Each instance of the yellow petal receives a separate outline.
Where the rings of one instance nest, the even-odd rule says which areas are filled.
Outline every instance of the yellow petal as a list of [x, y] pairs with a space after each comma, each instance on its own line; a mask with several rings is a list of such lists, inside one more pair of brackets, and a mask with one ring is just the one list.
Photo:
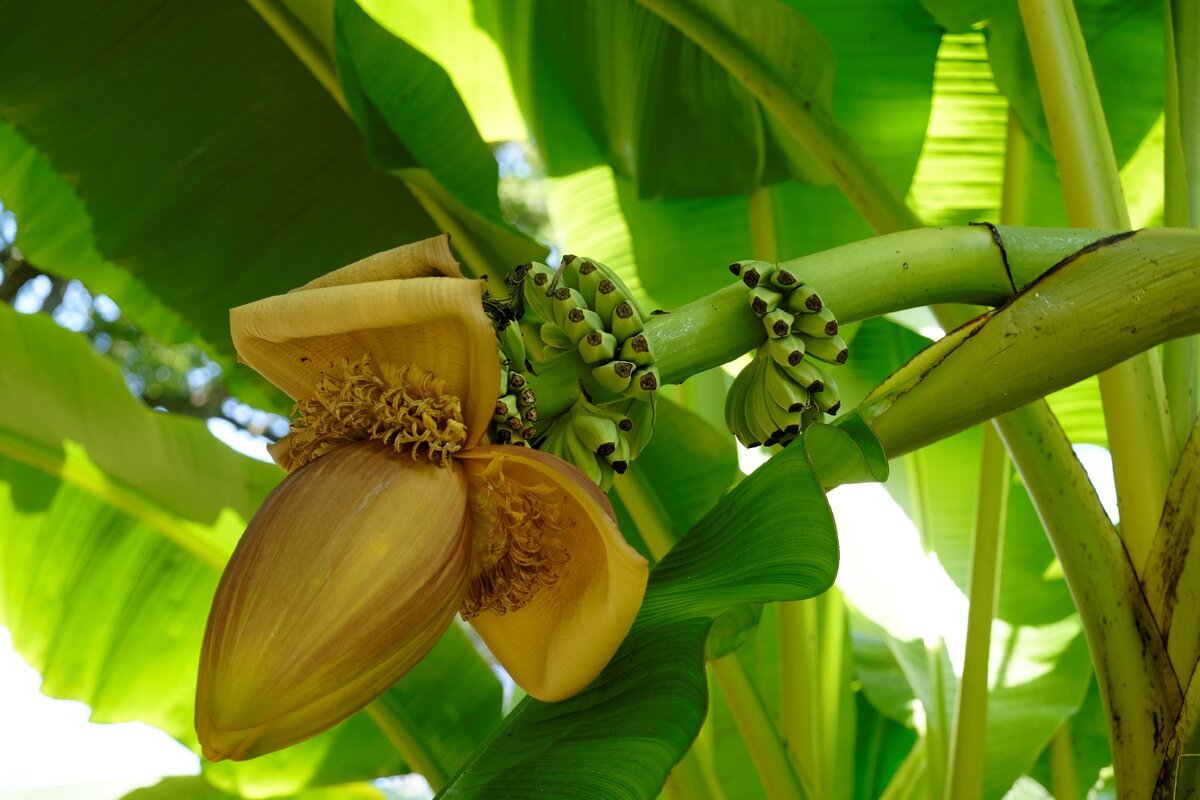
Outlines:
[[463, 277], [458, 263], [450, 252], [448, 233], [439, 236], [384, 251], [329, 273], [306, 284], [295, 291], [376, 281], [422, 277]]
[[457, 466], [440, 467], [396, 453], [381, 443], [369, 441], [345, 446], [292, 473], [266, 500], [239, 543], [217, 589], [203, 644], [197, 693], [196, 727], [206, 758], [247, 759], [288, 746], [327, 729], [370, 702], [422, 658], [450, 624], [463, 598], [471, 550], [465, 476]]
[[564, 534], [568, 558], [552, 587], [540, 589], [524, 607], [501, 615], [485, 609], [470, 621], [499, 662], [528, 694], [547, 702], [568, 698], [585, 688], [608, 663], [631, 626], [641, 604], [648, 577], [648, 564], [621, 536], [609, 501], [578, 469], [555, 457], [532, 449], [487, 445], [457, 456], [467, 473], [473, 509], [486, 507], [488, 487], [484, 473], [499, 458], [505, 479], [527, 487], [541, 487], [540, 498], [557, 506], [559, 518], [570, 523]]
[[[242, 360], [297, 401], [312, 396], [323, 372], [338, 373], [346, 361], [353, 363], [369, 354], [377, 364], [398, 367], [412, 363], [446, 382], [446, 392], [461, 399], [470, 448], [484, 435], [495, 404], [499, 365], [493, 329], [481, 306], [483, 281], [446, 277], [381, 278], [391, 274], [417, 274], [449, 268], [429, 242], [410, 246], [416, 250], [402, 254], [392, 251], [342, 269], [286, 295], [272, 297], [230, 310], [233, 341]], [[432, 250], [431, 263], [422, 262], [424, 250]], [[444, 237], [432, 241], [444, 246]], [[365, 282], [346, 282], [361, 277]]]

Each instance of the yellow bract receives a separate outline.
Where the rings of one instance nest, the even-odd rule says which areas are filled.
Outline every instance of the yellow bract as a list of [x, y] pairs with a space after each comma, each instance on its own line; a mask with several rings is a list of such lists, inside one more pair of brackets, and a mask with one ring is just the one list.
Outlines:
[[575, 468], [552, 456], [526, 448], [480, 445], [494, 406], [499, 365], [492, 328], [480, 305], [482, 283], [462, 278], [444, 236], [373, 256], [291, 292], [231, 311], [234, 340], [242, 359], [298, 401], [293, 432], [271, 450], [279, 464], [293, 471], [270, 496], [250, 524], [222, 577], [206, 629], [197, 695], [196, 726], [206, 757], [244, 759], [282, 748], [323, 731], [370, 702], [424, 656], [461, 610], [516, 681], [532, 696], [552, 702], [579, 692], [603, 669], [628, 631], [641, 603], [648, 575], [647, 563], [622, 539], [607, 499]]

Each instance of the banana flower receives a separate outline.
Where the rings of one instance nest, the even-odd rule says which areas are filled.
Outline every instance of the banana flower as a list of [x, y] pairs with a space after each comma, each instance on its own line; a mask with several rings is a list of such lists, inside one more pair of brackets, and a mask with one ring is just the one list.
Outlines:
[[381, 694], [427, 653], [460, 612], [518, 684], [535, 698], [554, 702], [579, 692], [599, 674], [626, 635], [640, 606], [648, 575], [647, 563], [622, 538], [606, 498], [582, 473], [556, 457], [527, 448], [483, 443], [496, 400], [500, 366], [493, 329], [481, 306], [483, 282], [462, 278], [444, 236], [372, 256], [284, 294], [231, 310], [231, 329], [240, 358], [298, 402], [291, 433], [271, 449], [274, 459], [290, 472], [250, 522], [219, 582], [203, 642], [197, 690], [196, 729], [207, 759], [249, 759], [293, 744], [333, 726]]

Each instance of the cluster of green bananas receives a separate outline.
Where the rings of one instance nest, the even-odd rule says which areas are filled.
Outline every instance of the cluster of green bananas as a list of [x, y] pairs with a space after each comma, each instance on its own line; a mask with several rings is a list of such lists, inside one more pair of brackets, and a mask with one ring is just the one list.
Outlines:
[[591, 259], [566, 254], [557, 272], [544, 264], [534, 263], [525, 267], [524, 303], [542, 319], [538, 335], [544, 345], [542, 361], [575, 352], [591, 367], [596, 386], [615, 396], [622, 394], [636, 400], [649, 401], [658, 389], [660, 380], [650, 342], [644, 332], [644, 316], [627, 288], [611, 268]]
[[837, 320], [814, 289], [791, 272], [776, 265], [758, 261], [743, 261], [730, 265], [730, 270], [748, 286], [751, 310], [762, 320], [767, 336], [752, 361], [735, 379], [727, 396], [725, 410], [727, 426], [744, 446], [788, 444], [810, 424], [820, 420], [823, 413], [834, 414], [841, 408], [837, 385], [825, 370], [812, 363], [813, 359], [830, 364], [843, 364], [849, 355], [846, 343], [838, 334]]
[[511, 319], [504, 319], [496, 323], [496, 333], [501, 368], [499, 378], [498, 393], [489, 433], [491, 441], [501, 444], [531, 445], [537, 436], [538, 411], [536, 405], [536, 395], [522, 371], [526, 362], [525, 342], [518, 322]]
[[632, 459], [636, 458], [648, 442], [653, 429], [653, 402], [643, 403], [628, 399], [614, 403], [599, 405], [580, 397], [570, 409], [552, 420], [543, 438], [537, 442], [537, 447], [575, 465], [605, 492], [610, 488], [615, 474], [623, 474]]
[[501, 444], [525, 445], [532, 442], [537, 436], [536, 424], [538, 420], [535, 394], [524, 375], [517, 371], [511, 371], [502, 364], [501, 373], [501, 395], [496, 402], [492, 420], [493, 428], [492, 441]]

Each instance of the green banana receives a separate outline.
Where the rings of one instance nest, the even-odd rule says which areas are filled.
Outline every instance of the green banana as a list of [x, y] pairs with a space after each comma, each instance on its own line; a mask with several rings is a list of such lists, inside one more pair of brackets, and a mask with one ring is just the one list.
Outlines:
[[651, 396], [649, 402], [629, 402], [628, 417], [617, 422], [618, 428], [627, 433], [625, 437], [629, 446], [631, 459], [637, 458], [649, 442], [653, 433], [656, 413], [657, 393]]
[[[751, 446], [746, 435], [739, 394], [746, 384], [740, 372], [734, 379], [727, 392], [725, 402], [724, 415], [727, 428], [746, 448]], [[734, 266], [741, 267], [740, 264], [731, 266], [731, 271]], [[741, 372], [745, 372], [745, 367]]]
[[844, 364], [848, 357], [848, 350], [845, 342], [839, 335], [825, 338], [813, 337], [801, 334], [806, 344], [806, 352], [813, 357], [831, 364]]
[[576, 435], [590, 451], [594, 454], [606, 457], [614, 452], [617, 447], [617, 442], [621, 437], [615, 422], [606, 417], [593, 415], [581, 407], [573, 416], [573, 428]]
[[767, 353], [773, 361], [781, 366], [789, 366], [799, 364], [803, 359], [806, 349], [805, 341], [798, 336], [790, 334], [780, 338], [770, 338], [766, 341]]
[[784, 300], [784, 295], [768, 287], [758, 285], [751, 289], [749, 295], [751, 308], [754, 313], [760, 317], [776, 310]]
[[589, 333], [578, 342], [578, 350], [585, 363], [594, 364], [611, 360], [616, 356], [617, 340], [613, 334], [600, 330], [594, 330]]
[[639, 313], [630, 301], [623, 301], [616, 306], [610, 319], [610, 329], [620, 342], [630, 337], [641, 333], [644, 329], [643, 321]]
[[620, 303], [629, 301], [628, 296], [624, 294], [612, 280], [606, 277], [601, 280], [597, 286], [594, 308], [601, 318], [611, 320], [614, 310]]
[[789, 336], [794, 318], [792, 314], [782, 309], [776, 309], [762, 317], [763, 323], [769, 337], [780, 339]]
[[746, 397], [747, 415], [755, 434], [765, 446], [772, 446], [778, 443], [784, 433], [783, 426], [778, 425], [772, 416], [771, 412], [774, 405], [763, 390], [761, 378], [761, 361], [756, 369]]
[[729, 270], [742, 278], [742, 282], [752, 289], [769, 277], [771, 273], [775, 271], [775, 265], [767, 263], [767, 261], [746, 260], [737, 262], [738, 270], [734, 272], [732, 263]]
[[553, 306], [554, 322], [561, 328], [565, 328], [568, 313], [574, 308], [588, 308], [582, 296], [577, 290], [564, 286], [560, 286], [553, 292]]
[[756, 287], [764, 281], [769, 279], [776, 269], [776, 265], [765, 262], [757, 261], [751, 262], [742, 262], [741, 276], [743, 283], [752, 289]]
[[[604, 480], [604, 474], [594, 452], [591, 452], [575, 433], [573, 429], [564, 432], [569, 461], [582, 471], [594, 484], [601, 485]], [[569, 416], [576, 417], [573, 411]]]
[[578, 290], [580, 285], [581, 264], [582, 260], [571, 254], [566, 254], [561, 258], [558, 272], [559, 280], [558, 285]]
[[803, 421], [802, 414], [803, 409], [799, 408], [794, 411], [779, 406], [766, 397], [768, 409], [779, 431], [777, 443], [786, 445], [800, 433]]
[[519, 324], [511, 320], [498, 331], [502, 349], [510, 365], [515, 368], [521, 368], [525, 364], [526, 358], [525, 344]]
[[760, 432], [753, 416], [750, 412], [749, 398], [752, 389], [758, 378], [758, 370], [762, 365], [755, 360], [738, 374], [734, 384], [735, 393], [731, 389], [731, 395], [736, 407], [734, 422], [738, 427], [739, 438], [743, 445], [748, 448], [761, 446], [766, 437], [766, 433]]
[[788, 310], [798, 314], [805, 314], [818, 312], [823, 307], [823, 303], [818, 293], [809, 286], [802, 286], [788, 295], [785, 305]]
[[527, 384], [527, 380], [521, 372], [509, 372], [507, 386], [508, 390], [514, 392], [519, 391], [525, 388]]
[[603, 457], [617, 474], [623, 474], [626, 472], [630, 458], [630, 448], [628, 442], [622, 437], [617, 440], [614, 451]]
[[631, 415], [634, 409], [641, 408], [632, 401], [626, 399], [617, 402], [599, 405], [580, 400], [586, 410], [593, 415], [603, 417], [612, 421], [622, 433], [627, 433], [634, 428], [635, 423]]
[[502, 362], [500, 370], [498, 388], [498, 395], [502, 396], [509, 391], [510, 374], [508, 369]]
[[625, 390], [626, 395], [639, 400], [648, 400], [660, 386], [660, 380], [657, 367], [651, 366], [644, 366], [634, 372], [629, 385]]
[[546, 322], [554, 321], [552, 301], [548, 294], [555, 272], [546, 265], [535, 262], [530, 264], [523, 282], [523, 291], [526, 308], [532, 308], [536, 315]]
[[532, 406], [536, 404], [536, 395], [532, 388], [527, 387], [516, 395], [518, 406], [524, 408]]
[[801, 386], [807, 388], [810, 393], [820, 392], [830, 380], [822, 369], [806, 360], [793, 365], [789, 365], [784, 368], [790, 378]]
[[605, 330], [605, 326], [598, 314], [590, 309], [582, 308], [573, 308], [568, 311], [562, 327], [567, 336], [576, 344], [591, 332]]
[[820, 410], [831, 415], [835, 415], [840, 409], [840, 395], [836, 384], [832, 382], [826, 382], [822, 390], [814, 393], [813, 398]]
[[638, 334], [625, 340], [621, 345], [618, 356], [623, 360], [630, 361], [639, 366], [647, 366], [653, 363], [655, 359], [648, 340], [643, 334]]
[[781, 267], [777, 267], [770, 275], [770, 283], [783, 292], [790, 292], [804, 283], [793, 273]]
[[792, 412], [798, 412], [809, 406], [811, 402], [811, 397], [808, 389], [795, 382], [784, 370], [773, 363], [768, 363], [765, 368], [764, 383], [768, 393], [778, 406]]
[[[622, 296], [622, 299], [626, 299], [632, 302], [634, 295], [620, 277], [613, 269], [598, 261], [589, 258], [588, 260], [602, 273], [604, 277], [614, 284], [616, 288]], [[606, 319], [611, 318], [597, 307], [596, 310]]]
[[579, 282], [578, 289], [589, 307], [594, 307], [597, 288], [600, 282], [606, 277], [603, 271], [598, 268], [595, 263], [587, 259], [582, 259], [579, 268]]
[[502, 423], [511, 415], [517, 413], [518, 408], [516, 395], [511, 394], [500, 397], [496, 402], [493, 417], [493, 422]]
[[797, 331], [818, 338], [826, 338], [838, 335], [839, 326], [832, 312], [826, 306], [813, 313], [801, 314], [797, 316], [794, 326]]
[[498, 427], [495, 433], [495, 439], [494, 443], [499, 444], [510, 444], [512, 441], [512, 431], [505, 427]]
[[757, 393], [774, 427], [774, 432], [776, 444], [792, 432], [791, 427], [795, 426], [795, 433], [799, 430], [798, 424], [800, 416], [799, 411], [795, 412], [794, 422], [787, 407], [782, 407], [774, 401], [766, 385], [766, 379], [772, 369], [770, 365], [764, 363], [765, 368], [760, 370], [760, 381]]
[[632, 362], [618, 360], [605, 363], [593, 368], [592, 375], [598, 384], [607, 390], [618, 393], [622, 392], [630, 385], [635, 366]]
[[762, 430], [751, 408], [754, 390], [758, 382], [761, 362], [755, 358], [735, 379], [729, 398], [736, 406], [734, 422], [738, 427], [738, 435], [744, 446], [749, 447], [761, 446], [770, 432]]

